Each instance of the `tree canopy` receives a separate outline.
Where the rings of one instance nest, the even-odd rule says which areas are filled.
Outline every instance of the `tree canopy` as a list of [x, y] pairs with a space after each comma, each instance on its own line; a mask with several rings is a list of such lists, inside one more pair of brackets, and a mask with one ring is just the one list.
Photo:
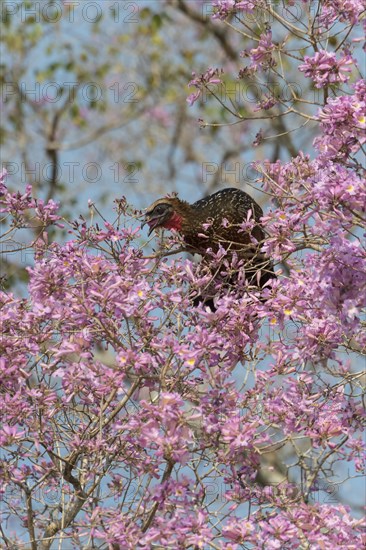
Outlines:
[[[141, 2], [85, 2], [2, 2], [2, 39], [3, 151], [0, 193], [2, 261], [0, 386], [2, 397], [2, 423], [0, 427], [2, 498], [0, 534], [4, 548], [53, 549], [304, 549], [360, 548], [364, 542], [360, 480], [364, 472], [363, 412], [364, 389], [366, 257], [365, 248], [366, 192], [364, 166], [366, 83], [362, 74], [362, 1], [276, 2], [240, 0]], [[192, 257], [179, 253], [182, 243], [178, 234], [165, 232], [147, 239], [140, 215], [151, 199], [175, 191], [189, 201], [228, 185], [248, 190], [264, 208], [262, 223], [267, 237], [261, 251], [274, 261], [278, 280], [261, 290], [245, 282], [245, 266], [238, 266], [221, 250], [216, 254], [217, 270], [242, 274], [236, 289], [218, 289], [217, 311], [192, 304], [191, 295], [212, 283], [212, 274]]]

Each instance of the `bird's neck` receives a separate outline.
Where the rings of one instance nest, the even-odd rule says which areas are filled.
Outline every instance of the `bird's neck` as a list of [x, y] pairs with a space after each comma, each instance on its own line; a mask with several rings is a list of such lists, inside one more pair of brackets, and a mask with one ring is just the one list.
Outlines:
[[173, 229], [177, 231], [181, 231], [182, 230], [182, 226], [183, 218], [176, 212], [174, 212], [170, 219], [165, 222], [163, 226], [164, 228], [169, 229]]

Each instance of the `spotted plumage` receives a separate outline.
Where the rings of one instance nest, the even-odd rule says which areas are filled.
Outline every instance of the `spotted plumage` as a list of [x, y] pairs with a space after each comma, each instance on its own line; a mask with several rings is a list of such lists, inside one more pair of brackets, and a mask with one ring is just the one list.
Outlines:
[[[219, 244], [227, 249], [239, 251], [244, 249], [243, 245], [247, 245], [252, 242], [249, 234], [245, 232], [239, 232], [240, 225], [247, 220], [249, 210], [251, 210], [253, 219], [257, 222], [251, 234], [257, 241], [261, 241], [265, 238], [263, 231], [259, 224], [259, 220], [263, 214], [262, 210], [258, 204], [246, 193], [240, 190], [233, 188], [228, 188], [213, 194], [194, 203], [191, 207], [192, 215], [196, 221], [195, 224], [190, 224], [184, 235], [185, 241], [195, 247], [201, 249], [207, 249], [207, 239], [198, 237], [197, 227], [203, 224], [212, 222], [212, 225], [207, 227], [206, 231], [200, 231], [200, 233], [205, 233], [209, 237], [211, 246], [215, 252]], [[226, 224], [224, 220], [228, 220]]]

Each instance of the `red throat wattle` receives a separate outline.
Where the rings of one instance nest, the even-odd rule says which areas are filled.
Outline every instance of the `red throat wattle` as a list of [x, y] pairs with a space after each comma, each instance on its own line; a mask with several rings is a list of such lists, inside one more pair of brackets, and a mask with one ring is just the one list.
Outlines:
[[175, 212], [174, 212], [170, 219], [166, 221], [163, 225], [164, 228], [169, 229], [173, 229], [179, 231], [181, 230], [182, 226], [182, 218]]

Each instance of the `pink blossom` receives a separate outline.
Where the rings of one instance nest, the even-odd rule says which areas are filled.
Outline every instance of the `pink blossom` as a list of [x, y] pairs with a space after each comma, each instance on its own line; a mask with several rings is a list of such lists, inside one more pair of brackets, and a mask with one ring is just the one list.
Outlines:
[[213, 16], [211, 16], [215, 19], [226, 19], [230, 14], [244, 12], [251, 12], [261, 3], [253, 0], [214, 0], [212, 4], [214, 9]]
[[357, 24], [360, 20], [365, 8], [364, 4], [362, 0], [325, 0], [320, 16], [320, 20], [327, 28], [334, 24], [337, 21], [349, 22], [353, 25]]
[[299, 65], [299, 70], [305, 73], [305, 75], [313, 80], [316, 88], [322, 88], [325, 86], [334, 84], [339, 82], [343, 83], [348, 81], [350, 77], [349, 75], [343, 73], [349, 73], [353, 70], [349, 67], [353, 65], [354, 61], [350, 55], [347, 55], [337, 60], [336, 54], [325, 50], [321, 50], [316, 52], [313, 57], [305, 56], [303, 65]]
[[269, 29], [266, 33], [261, 34], [259, 42], [257, 47], [250, 50], [248, 54], [251, 60], [251, 68], [256, 69], [268, 70], [270, 67], [274, 67], [276, 64], [272, 54], [276, 47], [272, 41], [272, 33]]
[[202, 93], [202, 91], [210, 85], [216, 85], [222, 83], [221, 76], [224, 70], [209, 68], [206, 72], [198, 76], [193, 71], [192, 76], [194, 77], [189, 83], [189, 87], [194, 87], [198, 90], [192, 94], [186, 99], [190, 106], [194, 104], [194, 102], [198, 100]]
[[366, 108], [365, 91], [365, 82], [361, 80], [354, 86], [355, 92], [353, 96], [340, 96], [334, 99], [329, 99], [326, 105], [319, 113], [323, 134], [315, 139], [314, 143], [321, 154], [321, 158], [325, 160], [331, 159], [344, 160], [351, 154], [355, 154], [366, 141], [365, 132], [365, 127], [366, 121], [364, 113]]

